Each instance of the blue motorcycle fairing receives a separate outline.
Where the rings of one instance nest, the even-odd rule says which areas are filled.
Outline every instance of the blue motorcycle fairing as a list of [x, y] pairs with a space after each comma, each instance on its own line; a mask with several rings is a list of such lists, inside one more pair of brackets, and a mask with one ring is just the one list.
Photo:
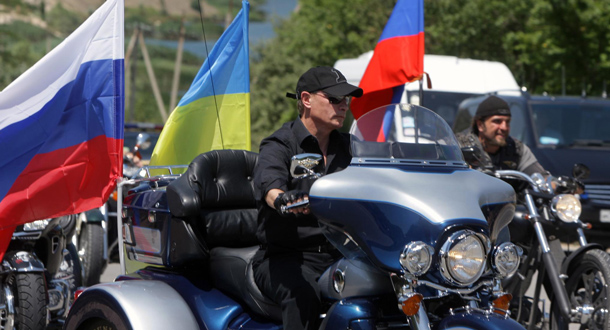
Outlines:
[[[310, 196], [310, 207], [319, 218], [322, 223], [349, 233], [362, 233], [358, 235], [351, 235], [355, 242], [375, 264], [395, 272], [401, 272], [401, 267], [399, 261], [399, 257], [407, 243], [414, 241], [422, 241], [436, 248], [438, 242], [447, 227], [457, 225], [485, 233], [486, 223], [478, 219], [449, 219], [442, 223], [431, 222], [420, 214], [403, 206], [389, 203], [370, 201], [359, 201], [335, 199], [326, 199]], [[336, 246], [345, 245], [341, 242], [334, 242]], [[377, 226], [371, 226], [373, 222]]]
[[[375, 329], [375, 320], [377, 317], [378, 308], [371, 300], [363, 298], [357, 298], [353, 299], [345, 299], [338, 301], [331, 306], [327, 313], [327, 317], [323, 321], [319, 329], [352, 329], [351, 325], [359, 325], [354, 329]], [[371, 327], [366, 327], [366, 325], [371, 325]]]
[[449, 226], [460, 225], [479, 231], [489, 227], [489, 223], [482, 209], [487, 205], [515, 203], [515, 193], [511, 186], [500, 180], [471, 169], [455, 170], [445, 172], [421, 170], [422, 166], [407, 166], [388, 163], [387, 166], [350, 166], [342, 171], [327, 175], [316, 180], [311, 189], [309, 198], [311, 211], [328, 225], [350, 233], [350, 237], [366, 252], [375, 264], [394, 271], [400, 271], [399, 256], [406, 244], [412, 241], [422, 241], [436, 248], [441, 235]]
[[444, 317], [436, 328], [439, 330], [470, 330], [468, 329], [477, 330], [522, 330], [525, 328], [513, 319], [494, 313], [484, 313], [475, 310], [468, 312], [465, 311]]
[[[503, 181], [477, 171], [469, 169], [454, 171], [449, 174], [432, 171], [414, 171], [404, 170], [410, 166], [401, 166], [390, 164], [386, 166], [365, 167], [361, 166], [349, 166], [342, 171], [330, 174], [317, 179], [310, 191], [309, 195], [314, 198], [341, 199], [359, 201], [374, 201], [392, 204], [400, 205], [416, 212], [429, 221], [435, 223], [443, 223], [449, 219], [479, 219], [483, 225], [487, 225], [485, 217], [481, 210], [482, 205], [505, 203], [515, 203], [515, 193], [511, 186]], [[312, 209], [314, 215], [318, 211], [324, 210]], [[342, 214], [337, 213], [337, 219]]]

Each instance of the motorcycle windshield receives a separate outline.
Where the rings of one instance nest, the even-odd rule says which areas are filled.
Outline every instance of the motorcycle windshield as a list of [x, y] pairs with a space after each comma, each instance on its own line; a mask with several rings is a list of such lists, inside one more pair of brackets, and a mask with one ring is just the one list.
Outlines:
[[351, 144], [352, 157], [367, 158], [383, 158], [408, 161], [415, 161], [425, 164], [436, 161], [441, 161], [445, 164], [455, 162], [457, 166], [462, 166], [464, 161], [460, 147], [449, 125], [438, 115], [430, 110], [420, 106], [409, 104], [391, 104], [373, 110], [360, 117], [351, 128], [352, 139]]

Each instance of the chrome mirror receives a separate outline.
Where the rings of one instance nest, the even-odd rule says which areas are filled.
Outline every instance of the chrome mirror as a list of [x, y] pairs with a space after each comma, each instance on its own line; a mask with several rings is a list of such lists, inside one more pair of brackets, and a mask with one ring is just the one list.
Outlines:
[[151, 145], [151, 138], [149, 134], [145, 133], [139, 133], [136, 139], [136, 149], [139, 150], [144, 150], [148, 149]]
[[291, 165], [290, 172], [293, 178], [303, 178], [311, 176], [320, 177], [321, 175], [312, 170], [319, 164], [322, 159], [322, 156], [318, 154], [308, 153], [295, 155], [291, 159]]
[[590, 170], [586, 165], [579, 163], [575, 164], [572, 171], [573, 177], [580, 180], [584, 180], [588, 178], [590, 174]]

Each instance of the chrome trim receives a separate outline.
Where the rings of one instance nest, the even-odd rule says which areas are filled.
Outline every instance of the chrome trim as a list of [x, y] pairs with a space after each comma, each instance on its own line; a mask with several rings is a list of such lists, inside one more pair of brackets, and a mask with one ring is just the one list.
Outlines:
[[413, 330], [430, 330], [430, 323], [428, 318], [427, 315], [424, 304], [422, 303], [418, 311], [417, 315], [412, 316], [408, 317], [409, 323], [409, 324]]
[[19, 232], [14, 232], [12, 236], [13, 241], [14, 240], [36, 240], [40, 238], [42, 234], [42, 231], [35, 232], [29, 231], [31, 232], [25, 232], [21, 231]]
[[[434, 255], [434, 248], [427, 244], [421, 241], [415, 241], [411, 242], [405, 246], [402, 253], [400, 254], [399, 261], [400, 264], [403, 269], [408, 272], [415, 276], [420, 276], [424, 274], [428, 271], [431, 266]], [[421, 269], [413, 271], [409, 269], [407, 259], [407, 252], [413, 248], [420, 248], [427, 251], [429, 259], [429, 261], [427, 265]]]
[[[441, 274], [444, 279], [453, 284], [464, 287], [464, 286], [468, 286], [476, 282], [481, 276], [485, 270], [486, 266], [486, 262], [490, 251], [491, 245], [490, 239], [483, 235], [477, 233], [471, 230], [465, 229], [466, 230], [461, 230], [454, 233], [444, 242], [440, 249], [438, 254], [440, 261], [439, 269]], [[447, 260], [450, 248], [461, 236], [465, 237], [470, 236], [476, 237], [481, 243], [483, 250], [483, 257], [485, 260], [482, 265], [482, 267], [478, 270], [478, 274], [473, 277], [469, 282], [460, 282], [452, 277], [447, 264]]]
[[[144, 170], [146, 174], [146, 178], [152, 178], [150, 174], [150, 169], [154, 169], [159, 170], [163, 169], [168, 171], [170, 177], [176, 175], [180, 176], [182, 174], [175, 174], [174, 171], [175, 169], [184, 168], [188, 168], [188, 165], [171, 165], [169, 166], [146, 166], [141, 169]], [[163, 177], [166, 175], [162, 175], [160, 176], [155, 176], [158, 177]], [[137, 178], [135, 181], [139, 181]], [[132, 180], [127, 180], [130, 181]]]
[[163, 265], [163, 261], [161, 257], [159, 257], [147, 255], [143, 253], [134, 253], [134, 257], [136, 261], [152, 264]]
[[[49, 311], [54, 312], [60, 311], [56, 315], [62, 318], [67, 317], [71, 303], [71, 299], [73, 294], [70, 289], [69, 278], [65, 278], [63, 279], [54, 279], [50, 282], [54, 286], [47, 291], [50, 296], [52, 292], [56, 292], [60, 298], [57, 304], [52, 306], [49, 304], [47, 307]], [[73, 275], [69, 276], [73, 278]]]
[[459, 289], [451, 288], [446, 287], [436, 283], [424, 280], [418, 280], [416, 285], [424, 285], [442, 292], [445, 293], [449, 293], [463, 295], [467, 295], [471, 294], [479, 289], [484, 286], [489, 287], [493, 287], [493, 280], [486, 280], [476, 284], [475, 286], [468, 288]]
[[[504, 318], [507, 319], [510, 317], [510, 311], [497, 308], [493, 307], [489, 307], [488, 309], [473, 307], [466, 305], [466, 306], [458, 308], [450, 308], [449, 312], [451, 316], [457, 314], [455, 313], [465, 312], [468, 314], [479, 313], [484, 315], [487, 316], [493, 315], [496, 311], [500, 311], [504, 313]], [[502, 316], [502, 314], [495, 313], [497, 314], [494, 315], [500, 316]]]
[[[108, 209], [107, 203], [105, 203], [99, 208], [104, 218], [102, 222], [103, 236], [103, 260], [108, 261], [109, 259], [109, 249], [108, 245], [109, 235], [108, 231], [109, 229], [109, 216], [113, 215], [113, 213], [117, 213], [115, 212], [109, 212]], [[114, 214], [115, 217], [117, 215], [115, 214]]]
[[337, 293], [341, 293], [343, 290], [345, 286], [345, 275], [344, 271], [338, 268], [333, 272], [332, 278], [333, 288]]
[[539, 189], [535, 181], [529, 176], [519, 171], [509, 170], [497, 170], [499, 171], [495, 171], [495, 176], [499, 178], [514, 178], [522, 180], [528, 182], [533, 190], [539, 193]]
[[[578, 237], [579, 243], [581, 246], [584, 246], [588, 244], [588, 242], [586, 238], [585, 234], [582, 228], [577, 228]], [[580, 220], [579, 221], [580, 223]], [[582, 225], [582, 222], [581, 223]]]
[[3, 291], [5, 303], [6, 304], [0, 305], [0, 311], [4, 311], [7, 313], [4, 315], [0, 315], [0, 322], [1, 322], [0, 326], [4, 325], [3, 329], [11, 330], [14, 329], [15, 317], [14, 295], [12, 291], [8, 285], [3, 285]]
[[585, 184], [585, 192], [588, 196], [590, 201], [597, 204], [607, 205], [610, 206], [610, 185], [604, 184]]
[[[513, 276], [517, 272], [519, 268], [521, 257], [523, 254], [523, 249], [515, 244], [511, 242], [504, 242], [494, 248], [491, 255], [492, 267], [500, 276], [504, 278]], [[517, 256], [517, 263], [515, 268], [510, 272], [504, 275], [498, 268], [496, 259], [501, 251], [508, 248], [513, 249]]]
[[383, 158], [353, 157], [350, 163], [356, 165], [361, 165], [365, 164], [370, 165], [412, 165], [419, 166], [442, 167], [453, 167], [468, 168], [468, 164], [466, 162], [447, 160], [429, 160], [407, 159]]

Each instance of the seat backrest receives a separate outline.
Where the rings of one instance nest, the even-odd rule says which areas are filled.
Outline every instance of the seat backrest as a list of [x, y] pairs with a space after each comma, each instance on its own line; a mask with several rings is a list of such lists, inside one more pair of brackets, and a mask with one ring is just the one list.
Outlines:
[[193, 226], [209, 248], [217, 246], [238, 247], [257, 245], [256, 233], [257, 225], [257, 215], [253, 176], [254, 169], [258, 158], [258, 154], [243, 150], [215, 150], [199, 155], [193, 160], [184, 174], [169, 185], [166, 190], [169, 208], [172, 216], [185, 219]]

